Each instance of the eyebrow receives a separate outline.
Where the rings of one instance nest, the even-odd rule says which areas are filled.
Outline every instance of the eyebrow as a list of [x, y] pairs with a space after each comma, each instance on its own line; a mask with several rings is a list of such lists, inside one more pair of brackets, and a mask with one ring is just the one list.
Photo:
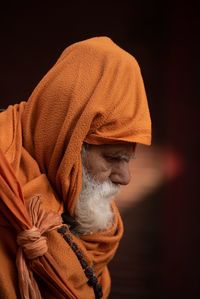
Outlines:
[[111, 156], [119, 158], [122, 160], [128, 160], [126, 161], [132, 160], [136, 158], [135, 155], [135, 151], [129, 158], [129, 156], [125, 154], [117, 153], [111, 154]]
[[[121, 154], [123, 155], [118, 155], [123, 159], [129, 158], [127, 155]], [[130, 156], [130, 160], [131, 159], [135, 159], [135, 153], [134, 153]]]

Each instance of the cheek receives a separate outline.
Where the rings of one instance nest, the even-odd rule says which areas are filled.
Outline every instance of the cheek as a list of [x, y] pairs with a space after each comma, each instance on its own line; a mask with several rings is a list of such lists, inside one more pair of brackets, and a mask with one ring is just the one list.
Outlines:
[[104, 160], [99, 158], [98, 160], [97, 158], [94, 160], [88, 160], [86, 163], [86, 168], [89, 173], [93, 176], [93, 178], [101, 182], [106, 181], [109, 177], [111, 173], [111, 169], [109, 164]]
[[94, 178], [100, 182], [104, 182], [108, 180], [111, 173], [112, 172], [108, 169], [99, 169], [99, 171], [98, 171], [94, 174]]

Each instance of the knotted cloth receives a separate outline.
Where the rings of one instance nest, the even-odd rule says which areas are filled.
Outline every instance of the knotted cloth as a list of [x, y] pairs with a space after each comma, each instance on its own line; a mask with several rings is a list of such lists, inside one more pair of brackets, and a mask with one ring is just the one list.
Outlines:
[[17, 235], [17, 242], [19, 246], [16, 259], [16, 263], [18, 271], [19, 283], [20, 291], [22, 299], [30, 298], [33, 299], [42, 298], [39, 289], [31, 271], [28, 266], [25, 257], [29, 260], [31, 260], [44, 255], [48, 250], [47, 241], [47, 237], [42, 234], [46, 233], [61, 226], [62, 225], [61, 216], [54, 212], [50, 212], [46, 213], [45, 211], [41, 209], [41, 204], [39, 196], [35, 196], [30, 200], [29, 207], [29, 213], [32, 221], [33, 227], [30, 229], [22, 231]]
[[[16, 230], [18, 232], [17, 237], [17, 242], [19, 246], [16, 255], [16, 262], [18, 274], [20, 294], [22, 299], [37, 299], [42, 298], [36, 281], [28, 264], [28, 260], [32, 260], [47, 253], [48, 248], [47, 243], [47, 237], [42, 235], [63, 225], [62, 224], [61, 216], [57, 213], [53, 212], [46, 212], [41, 208], [41, 204], [39, 196], [34, 196], [30, 201], [26, 210], [26, 208], [20, 185], [19, 184], [11, 167], [5, 158], [0, 148], [0, 151], [0, 195], [0, 210], [6, 217]], [[16, 214], [23, 217], [19, 217], [16, 222]], [[25, 230], [20, 231], [20, 227]], [[51, 258], [49, 262], [51, 265]]]
[[[81, 149], [83, 142], [97, 144], [127, 142], [150, 144], [151, 140], [151, 123], [145, 90], [139, 66], [134, 57], [122, 49], [107, 37], [95, 37], [74, 44], [66, 48], [53, 66], [35, 88], [27, 101], [8, 107], [5, 112], [0, 113], [0, 139], [1, 159], [8, 162], [2, 163], [1, 177], [5, 184], [0, 186], [0, 232], [2, 236], [0, 243], [0, 258], [5, 265], [6, 270], [2, 272], [0, 267], [0, 288], [2, 296], [11, 299], [16, 299], [18, 294], [19, 282], [16, 274], [17, 270], [14, 264], [18, 250], [17, 241], [23, 248], [23, 234], [19, 232], [28, 230], [32, 234], [36, 233], [34, 226], [38, 228], [43, 236], [40, 225], [32, 223], [30, 209], [27, 208], [27, 203], [36, 194], [40, 194], [41, 208], [49, 213], [50, 209], [60, 214], [65, 208], [73, 217], [78, 196], [81, 190], [82, 179]], [[87, 280], [76, 257], [70, 248], [62, 238], [54, 229], [47, 233], [48, 251], [43, 255], [28, 260], [28, 266], [32, 272], [39, 287], [42, 298], [74, 298], [85, 299], [94, 298], [94, 292], [87, 284]], [[93, 267], [103, 287], [104, 299], [108, 296], [110, 289], [110, 280], [107, 265], [114, 255], [123, 233], [123, 227], [119, 211], [113, 202], [114, 224], [108, 230], [90, 235], [83, 236], [79, 239], [74, 236], [89, 265]], [[14, 232], [19, 233], [18, 239]], [[26, 247], [23, 252], [28, 252]]]

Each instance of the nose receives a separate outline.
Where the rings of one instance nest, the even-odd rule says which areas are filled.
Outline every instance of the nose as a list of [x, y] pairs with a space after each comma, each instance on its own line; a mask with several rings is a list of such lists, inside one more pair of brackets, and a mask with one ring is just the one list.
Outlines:
[[129, 184], [131, 177], [130, 171], [129, 169], [129, 165], [126, 161], [122, 162], [116, 167], [112, 169], [110, 176], [110, 180], [115, 184], [125, 185]]

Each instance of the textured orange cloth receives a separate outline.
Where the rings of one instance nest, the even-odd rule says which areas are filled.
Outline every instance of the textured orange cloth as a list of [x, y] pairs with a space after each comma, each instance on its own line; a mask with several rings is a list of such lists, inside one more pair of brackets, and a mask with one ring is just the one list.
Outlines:
[[[41, 208], [45, 211], [53, 211], [59, 213], [63, 212], [63, 205], [73, 216], [77, 197], [81, 190], [82, 179], [81, 158], [80, 153], [83, 142], [94, 144], [125, 142], [143, 143], [149, 145], [151, 141], [151, 124], [144, 86], [139, 67], [135, 59], [107, 37], [96, 37], [72, 45], [66, 48], [56, 63], [39, 83], [27, 101], [8, 107], [6, 111], [0, 114], [0, 139], [1, 159], [5, 161], [1, 169], [1, 180], [7, 181], [0, 194], [0, 234], [3, 236], [0, 241], [0, 258], [6, 267], [6, 271], [0, 270], [0, 292], [5, 298], [16, 299], [19, 293], [17, 274], [15, 259], [17, 250], [16, 233], [32, 227], [33, 223], [26, 207], [29, 201], [38, 193], [41, 200]], [[94, 292], [87, 284], [87, 280], [78, 260], [68, 245], [56, 231], [47, 232], [48, 251], [42, 256], [29, 261], [29, 267], [34, 274], [43, 298], [94, 298]], [[113, 226], [107, 231], [85, 236], [80, 239], [73, 237], [83, 252], [89, 264], [93, 266], [96, 274], [100, 276], [99, 280], [103, 287], [104, 299], [108, 296], [110, 285], [109, 273], [106, 266], [115, 253], [123, 232], [123, 228], [120, 216], [115, 204], [113, 204], [115, 219]], [[13, 171], [12, 175], [2, 175], [10, 165]], [[5, 203], [12, 197], [10, 207], [5, 209]], [[13, 184], [18, 186], [17, 192], [11, 192]]]

